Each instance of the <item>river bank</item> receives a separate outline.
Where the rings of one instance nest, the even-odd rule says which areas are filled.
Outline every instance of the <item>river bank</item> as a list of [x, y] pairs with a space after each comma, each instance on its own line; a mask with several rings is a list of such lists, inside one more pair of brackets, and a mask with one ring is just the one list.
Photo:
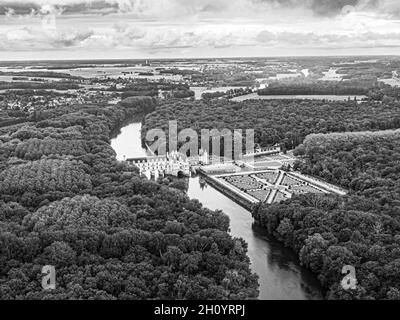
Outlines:
[[[244, 239], [248, 245], [248, 254], [250, 258], [252, 270], [259, 276], [260, 290], [259, 299], [267, 300], [271, 299], [282, 300], [297, 300], [322, 299], [323, 295], [321, 288], [316, 278], [307, 270], [301, 267], [296, 254], [292, 251], [286, 248], [267, 233], [265, 229], [255, 226], [251, 213], [207, 183], [197, 175], [189, 178], [188, 196], [201, 202], [203, 206], [213, 210], [221, 210], [230, 217], [230, 232], [232, 236]], [[141, 138], [140, 134], [141, 122], [137, 120], [120, 129], [120, 134], [112, 140], [112, 147], [119, 145], [124, 147], [114, 149], [118, 159], [123, 159], [124, 155], [136, 152], [141, 152], [138, 148], [141, 144]]]

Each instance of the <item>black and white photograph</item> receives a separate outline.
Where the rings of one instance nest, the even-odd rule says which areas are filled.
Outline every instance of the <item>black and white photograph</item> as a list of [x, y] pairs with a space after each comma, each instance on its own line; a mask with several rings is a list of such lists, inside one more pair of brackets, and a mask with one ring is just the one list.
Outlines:
[[225, 316], [243, 319], [250, 315], [252, 302], [315, 300], [400, 300], [400, 0], [0, 0], [0, 301], [11, 300], [115, 300], [138, 304], [154, 301], [145, 318], [170, 319]]

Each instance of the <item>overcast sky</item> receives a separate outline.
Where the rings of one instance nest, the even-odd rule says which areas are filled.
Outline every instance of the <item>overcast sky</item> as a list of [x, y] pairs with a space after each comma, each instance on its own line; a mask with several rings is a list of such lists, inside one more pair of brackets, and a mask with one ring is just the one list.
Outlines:
[[6, 1], [0, 0], [0, 60], [41, 59], [142, 58], [212, 57], [299, 55], [341, 55], [400, 54], [400, 0], [172, 0], [20, 0]]

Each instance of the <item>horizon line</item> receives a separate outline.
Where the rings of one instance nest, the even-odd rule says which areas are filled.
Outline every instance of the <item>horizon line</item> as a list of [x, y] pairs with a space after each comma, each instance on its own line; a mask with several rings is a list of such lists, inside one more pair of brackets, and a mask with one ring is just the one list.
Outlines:
[[353, 57], [400, 57], [400, 54], [341, 54], [337, 55], [283, 55], [261, 56], [245, 56], [237, 57], [239, 56], [211, 57], [189, 57], [181, 58], [183, 57], [167, 58], [97, 58], [89, 59], [85, 58], [81, 59], [71, 59], [67, 58], [63, 59], [31, 59], [9, 60], [0, 60], [0, 63], [27, 62], [46, 62], [51, 61], [55, 62], [66, 61], [141, 61], [145, 60], [150, 61], [163, 61], [186, 60], [194, 60], [227, 59], [257, 59], [280, 58], [330, 58]]

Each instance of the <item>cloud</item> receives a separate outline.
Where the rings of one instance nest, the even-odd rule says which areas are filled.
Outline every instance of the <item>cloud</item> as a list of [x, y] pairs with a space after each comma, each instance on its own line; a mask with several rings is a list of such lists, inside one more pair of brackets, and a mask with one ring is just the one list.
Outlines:
[[37, 4], [30, 2], [0, 2], [0, 15], [4, 15], [8, 16], [15, 15], [29, 15], [33, 12], [37, 12], [40, 10], [41, 6]]
[[49, 32], [49, 30], [41, 30], [24, 27], [22, 28], [9, 30], [6, 32], [0, 33], [0, 49], [5, 51], [12, 50], [22, 51], [37, 50], [51, 50], [59, 48], [64, 48], [79, 47], [83, 45], [86, 40], [90, 39], [94, 34], [92, 30], [87, 31], [71, 29], [67, 31], [61, 31]]
[[266, 52], [275, 48], [285, 48], [290, 52], [297, 48], [336, 50], [342, 48], [381, 48], [398, 47], [400, 40], [400, 1], [386, 0], [195, 0], [25, 0], [8, 1], [0, 0], [0, 49], [5, 52], [26, 51], [61, 51], [84, 50], [92, 52], [101, 52], [125, 50], [149, 54], [173, 52], [203, 52], [211, 54], [215, 52], [243, 52], [250, 56], [254, 52]]
[[396, 32], [384, 33], [368, 32], [348, 34], [320, 33], [313, 32], [307, 33], [285, 32], [272, 33], [267, 30], [262, 30], [255, 38], [258, 43], [265, 46], [277, 45], [282, 47], [293, 48], [336, 49], [353, 48], [396, 47], [400, 48], [400, 31]]
[[62, 33], [57, 34], [57, 36], [53, 39], [52, 43], [54, 47], [60, 47], [62, 48], [78, 46], [82, 45], [84, 42], [94, 35], [94, 32], [89, 30], [90, 31], [81, 31]]
[[56, 11], [63, 15], [86, 14], [110, 14], [119, 12], [119, 7], [118, 3], [106, 0], [96, 0], [92, 1], [86, 0], [68, 0], [64, 1], [52, 0], [33, 0], [29, 1], [17, 0], [15, 1], [0, 1], [0, 15], [11, 15], [15, 16], [34, 15], [39, 15], [48, 13], [50, 11]]
[[15, 1], [3, 0], [0, 3], [0, 15], [5, 15], [12, 10], [14, 15], [27, 15], [33, 13], [40, 14], [41, 10], [44, 6], [51, 6], [60, 11], [65, 15], [84, 14], [110, 14], [117, 13], [132, 14], [138, 17], [149, 18], [162, 18], [179, 16], [183, 18], [187, 17], [206, 16], [216, 16], [227, 15], [231, 17], [242, 17], [246, 14], [249, 18], [251, 14], [255, 14], [266, 13], [272, 10], [274, 11], [296, 9], [308, 10], [316, 15], [325, 16], [334, 16], [342, 14], [343, 12], [354, 11], [375, 10], [386, 14], [395, 12], [399, 13], [400, 5], [397, 0], [189, 0], [69, 0], [19, 0]]

